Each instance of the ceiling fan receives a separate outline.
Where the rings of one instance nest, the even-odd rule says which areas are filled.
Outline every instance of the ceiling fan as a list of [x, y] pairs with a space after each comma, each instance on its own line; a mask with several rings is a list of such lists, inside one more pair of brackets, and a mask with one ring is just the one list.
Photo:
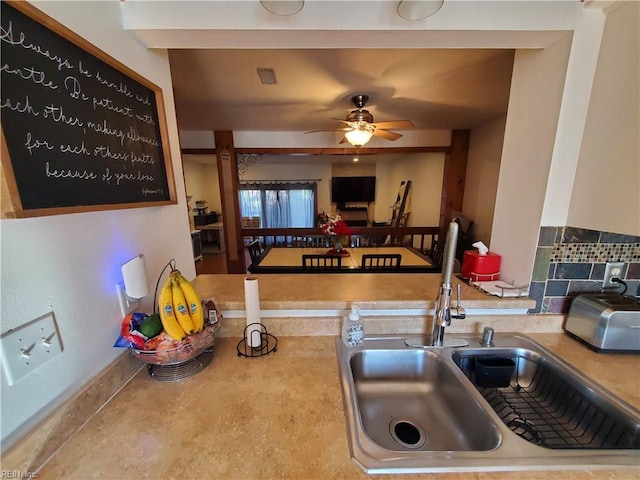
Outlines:
[[[350, 98], [357, 109], [351, 111], [345, 120], [334, 118], [331, 119], [344, 123], [344, 127], [336, 129], [336, 131], [344, 131], [345, 135], [340, 143], [348, 142], [357, 147], [361, 147], [370, 140], [372, 136], [376, 136], [384, 138], [388, 140], [395, 141], [403, 135], [395, 132], [389, 131], [389, 129], [410, 129], [414, 127], [411, 121], [407, 120], [402, 120], [379, 122], [373, 122], [373, 115], [367, 110], [363, 109], [369, 99], [368, 95], [357, 95]], [[328, 130], [320, 130], [306, 133], [314, 133]]]

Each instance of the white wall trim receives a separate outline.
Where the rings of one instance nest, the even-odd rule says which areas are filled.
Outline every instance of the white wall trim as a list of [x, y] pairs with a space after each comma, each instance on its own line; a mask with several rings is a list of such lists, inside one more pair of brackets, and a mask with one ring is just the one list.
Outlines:
[[[261, 310], [260, 315], [264, 318], [310, 318], [319, 317], [323, 318], [332, 317], [342, 317], [348, 313], [348, 310], [336, 309], [319, 309], [315, 310], [299, 309], [292, 309], [290, 310]], [[369, 310], [361, 309], [359, 314], [365, 317], [401, 317], [424, 316], [434, 316], [435, 309], [427, 309], [419, 308], [409, 309], [385, 309]], [[527, 314], [527, 309], [466, 309], [465, 311], [467, 316], [506, 315], [518, 315]], [[221, 310], [222, 318], [246, 318], [246, 310]]]
[[567, 224], [571, 198], [589, 106], [606, 17], [600, 10], [589, 9], [578, 19], [574, 32], [556, 134], [541, 221], [542, 226], [563, 226]]

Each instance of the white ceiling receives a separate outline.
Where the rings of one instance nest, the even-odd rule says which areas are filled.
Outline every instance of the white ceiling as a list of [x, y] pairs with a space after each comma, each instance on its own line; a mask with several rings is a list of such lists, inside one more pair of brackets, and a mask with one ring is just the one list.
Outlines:
[[[197, 50], [170, 50], [170, 60], [179, 128], [183, 130], [282, 131], [307, 131], [339, 128], [343, 125], [331, 118], [343, 119], [355, 108], [350, 99], [357, 94], [365, 94], [371, 97], [365, 108], [373, 114], [374, 121], [411, 120], [416, 129], [466, 129], [506, 113], [513, 60], [513, 50], [378, 49], [222, 50], [201, 49]], [[275, 69], [277, 85], [262, 85], [256, 70], [259, 66]]]
[[[506, 113], [514, 54], [517, 49], [546, 47], [572, 30], [585, 9], [593, 10], [597, 2], [574, 0], [543, 1], [539, 0], [446, 0], [441, 10], [427, 20], [407, 21], [397, 15], [398, 0], [306, 0], [303, 9], [296, 15], [281, 17], [268, 12], [255, 0], [158, 1], [154, 0], [125, 0], [120, 3], [124, 28], [148, 47], [168, 50], [171, 68], [179, 131], [302, 132], [340, 128], [341, 123], [331, 118], [344, 119], [353, 108], [350, 97], [362, 93], [371, 97], [366, 107], [374, 116], [374, 121], [411, 120], [417, 130], [469, 129], [478, 124]], [[256, 70], [259, 66], [275, 69], [277, 85], [261, 85]]]

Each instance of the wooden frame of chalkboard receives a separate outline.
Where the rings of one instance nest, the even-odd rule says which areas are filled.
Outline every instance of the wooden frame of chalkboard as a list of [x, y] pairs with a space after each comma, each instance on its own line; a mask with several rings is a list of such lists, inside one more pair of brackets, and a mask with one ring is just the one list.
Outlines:
[[157, 86], [28, 3], [2, 0], [0, 43], [2, 63], [1, 118], [0, 135], [3, 170], [16, 218], [105, 210], [157, 206], [177, 203], [162, 90]]

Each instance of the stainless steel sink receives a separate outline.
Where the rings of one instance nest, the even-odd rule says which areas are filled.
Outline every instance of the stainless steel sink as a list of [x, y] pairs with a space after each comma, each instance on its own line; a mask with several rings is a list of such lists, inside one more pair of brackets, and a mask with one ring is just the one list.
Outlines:
[[433, 351], [410, 349], [399, 350], [371, 349], [355, 353], [350, 360], [350, 368], [355, 388], [355, 396], [363, 430], [375, 443], [389, 450], [402, 451], [412, 450], [435, 451], [490, 450], [496, 448], [500, 441], [499, 431], [494, 422], [473, 397], [467, 393], [467, 389], [442, 358]]
[[496, 334], [494, 347], [480, 347], [477, 336], [455, 335], [469, 342], [469, 347], [414, 347], [428, 342], [409, 341], [405, 336], [367, 337], [361, 347], [347, 349], [339, 338], [336, 345], [352, 460], [368, 473], [389, 473], [608, 468], [623, 467], [638, 468], [640, 464], [640, 412], [597, 385], [568, 364], [525, 336]]
[[[640, 449], [640, 430], [633, 411], [615, 404], [608, 396], [593, 390], [587, 381], [563, 364], [528, 348], [461, 349], [453, 353], [453, 360], [464, 373], [507, 427], [522, 438], [534, 444], [553, 449]], [[505, 372], [504, 364], [512, 366], [509, 376]]]

